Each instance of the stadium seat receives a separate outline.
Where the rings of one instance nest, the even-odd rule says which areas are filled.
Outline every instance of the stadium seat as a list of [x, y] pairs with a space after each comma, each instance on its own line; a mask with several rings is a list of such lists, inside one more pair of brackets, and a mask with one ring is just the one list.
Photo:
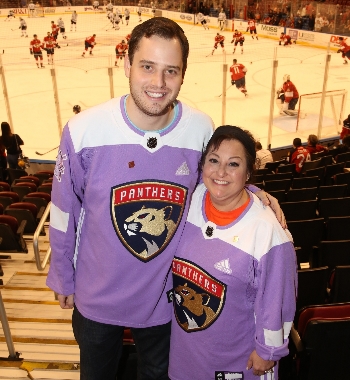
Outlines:
[[319, 184], [319, 178], [317, 177], [302, 177], [298, 178], [294, 178], [292, 183], [292, 187], [293, 189], [310, 188], [314, 188], [314, 187], [318, 188]]
[[347, 192], [346, 190], [347, 195], [350, 195], [350, 172], [345, 172], [347, 173], [342, 173], [336, 174], [333, 178], [334, 183], [335, 185], [346, 184], [347, 186]]
[[22, 182], [34, 182], [37, 187], [40, 185], [40, 182], [38, 178], [34, 176], [30, 175], [26, 176], [23, 176], [18, 179], [15, 180], [15, 183]]
[[25, 241], [23, 238], [23, 233], [25, 226], [25, 221], [18, 225], [17, 219], [9, 215], [0, 215], [0, 236], [1, 240], [0, 247], [0, 252], [18, 252], [27, 253], [28, 251]]
[[272, 181], [265, 180], [264, 185], [264, 190], [267, 192], [272, 191], [276, 191], [281, 190], [288, 191], [291, 185], [292, 179], [284, 179], [282, 180], [270, 180]]
[[320, 217], [324, 217], [326, 219], [330, 217], [345, 216], [350, 216], [350, 197], [343, 197], [345, 198], [340, 198], [320, 199], [318, 209]]
[[296, 171], [296, 165], [295, 163], [291, 163], [293, 164], [280, 165], [276, 168], [277, 174], [286, 173], [292, 173], [293, 177], [295, 175]]
[[286, 218], [287, 222], [292, 221], [305, 220], [314, 219], [318, 216], [316, 214], [317, 204], [317, 200], [311, 200], [313, 201], [290, 202], [281, 203], [280, 205], [283, 211]]
[[304, 173], [306, 170], [313, 169], [320, 167], [321, 159], [318, 159], [314, 161], [308, 161], [304, 162], [301, 172], [302, 173]]
[[39, 192], [45, 192], [49, 194], [50, 196], [51, 194], [52, 188], [52, 184], [50, 183], [45, 183], [44, 185], [44, 183], [40, 185], [37, 190]]
[[321, 158], [320, 166], [326, 166], [331, 165], [335, 162], [333, 162], [333, 157], [330, 155], [325, 155], [325, 156]]
[[329, 300], [333, 303], [350, 302], [350, 265], [346, 266], [336, 266], [332, 273], [329, 292]]
[[277, 199], [279, 203], [287, 201], [286, 200], [286, 194], [285, 190], [279, 190], [275, 191], [269, 191], [269, 194], [276, 198]]
[[350, 152], [345, 152], [347, 153], [342, 153], [337, 155], [336, 159], [336, 163], [343, 163], [349, 161], [350, 161]]
[[291, 172], [287, 172], [283, 173], [267, 174], [266, 173], [264, 180], [265, 181], [283, 180], [288, 179], [292, 179], [293, 175], [293, 173]]
[[316, 200], [318, 191], [317, 186], [312, 188], [291, 189], [287, 192], [286, 197], [286, 201], [289, 202], [294, 202], [312, 200]]
[[318, 192], [318, 198], [319, 200], [323, 199], [336, 198], [341, 198], [346, 196], [347, 187], [346, 183], [341, 185], [321, 186], [319, 187]]
[[23, 176], [27, 176], [28, 174], [25, 170], [19, 169], [15, 169], [7, 168], [8, 174], [8, 180], [11, 185], [13, 183], [15, 179], [18, 179]]
[[40, 182], [40, 186], [42, 184], [44, 180], [51, 178], [52, 178], [53, 174], [53, 172], [49, 171], [45, 172], [47, 171], [40, 171], [34, 174], [34, 176], [38, 178]]
[[324, 180], [324, 184], [327, 185], [332, 185], [332, 177], [335, 175], [343, 172], [344, 164], [345, 163], [337, 163], [339, 164], [335, 164], [326, 166]]
[[259, 175], [254, 174], [252, 179], [252, 183], [258, 183], [263, 182], [264, 178], [264, 175], [263, 174]]
[[278, 166], [282, 164], [286, 164], [289, 163], [285, 160], [281, 160], [279, 161], [267, 162], [265, 166], [266, 169], [268, 169], [268, 172], [271, 173], [275, 172]]
[[254, 174], [255, 173], [257, 175], [264, 175], [264, 176], [269, 173], [269, 170], [266, 168], [262, 168], [264, 169], [259, 169], [255, 170]]
[[307, 170], [302, 174], [306, 177], [318, 177], [319, 179], [319, 185], [323, 185], [324, 181], [325, 170], [325, 166], [320, 166], [320, 167], [312, 169]]
[[320, 152], [311, 153], [310, 155], [311, 157], [311, 161], [314, 161], [325, 156], [326, 152], [324, 151], [322, 151]]
[[17, 193], [10, 191], [3, 191], [1, 192], [0, 193], [0, 202], [3, 206], [5, 210], [6, 208], [6, 207], [12, 203], [17, 202], [19, 202], [19, 197]]
[[332, 270], [337, 266], [350, 265], [350, 240], [343, 240], [341, 241], [321, 241], [319, 246], [318, 255], [318, 266], [328, 266]]
[[299, 316], [297, 328], [293, 326], [291, 332], [292, 340], [296, 348], [297, 368], [297, 379], [308, 380], [348, 379], [349, 375], [348, 366], [343, 364], [348, 362], [350, 355], [350, 304], [331, 304], [326, 305], [310, 306], [301, 311]]
[[4, 182], [0, 181], [0, 186], [4, 189], [1, 191], [10, 191], [10, 185], [6, 182]]
[[[37, 229], [38, 223], [43, 213], [44, 209], [40, 210], [40, 215], [37, 208], [33, 203], [25, 202], [19, 202], [9, 205], [5, 210], [5, 214], [10, 215], [16, 218], [19, 225], [25, 219], [26, 223], [24, 230], [24, 234], [33, 235]], [[41, 233], [44, 234], [44, 229]]]
[[37, 191], [37, 186], [32, 182], [20, 182], [16, 184], [11, 186], [11, 190], [17, 193], [19, 196], [20, 201], [22, 200], [24, 196], [31, 192], [33, 192]]
[[343, 217], [329, 217], [326, 224], [326, 238], [328, 241], [341, 240], [346, 240], [350, 239], [350, 216], [345, 216]]

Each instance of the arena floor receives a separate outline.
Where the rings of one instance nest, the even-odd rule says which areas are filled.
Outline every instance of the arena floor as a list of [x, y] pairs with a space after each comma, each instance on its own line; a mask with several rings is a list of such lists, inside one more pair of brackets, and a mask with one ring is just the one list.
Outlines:
[[[242, 55], [239, 46], [233, 56], [232, 33], [224, 31], [226, 54], [222, 52], [220, 47], [211, 55], [215, 35], [218, 30], [214, 26], [207, 32], [200, 25], [182, 24], [190, 43], [189, 65], [179, 99], [209, 114], [217, 127], [223, 123], [241, 126], [249, 130], [262, 142], [263, 146], [267, 146], [271, 91], [273, 56], [277, 54], [278, 66], [276, 85], [281, 86], [283, 75], [289, 73], [300, 94], [322, 92], [325, 69], [326, 50], [294, 45], [290, 47], [279, 46], [275, 40], [260, 38], [254, 41], [247, 33]], [[44, 69], [37, 69], [33, 56], [29, 55], [29, 44], [35, 32], [41, 40], [50, 29], [50, 22], [61, 16], [56, 15], [42, 18], [26, 18], [29, 38], [21, 37], [18, 18], [7, 22], [0, 18], [0, 49], [12, 115], [14, 131], [20, 135], [25, 143], [23, 152], [31, 158], [39, 158], [35, 151], [45, 152], [59, 145], [59, 130], [56, 116], [52, 77], [44, 51]], [[129, 26], [121, 25], [120, 31], [112, 30], [105, 14], [78, 15], [77, 32], [70, 32], [70, 14], [62, 16], [65, 22], [68, 38], [64, 41], [60, 35], [59, 42], [62, 48], [55, 51], [55, 66], [62, 126], [72, 117], [72, 106], [77, 103], [84, 109], [108, 100], [110, 96], [110, 85], [107, 67], [113, 67], [114, 97], [128, 93], [128, 81], [122, 68], [114, 68], [114, 48], [132, 29], [138, 22], [138, 17], [132, 14]], [[307, 113], [299, 131], [295, 133], [296, 117], [280, 116], [275, 105], [271, 143], [272, 148], [290, 145], [294, 137], [300, 137], [304, 143], [311, 132], [317, 134], [320, 99], [305, 103], [303, 111]], [[230, 86], [230, 79], [227, 73], [226, 115], [223, 120], [222, 107], [223, 65], [225, 61], [230, 66], [234, 57], [248, 68], [246, 83], [249, 96], [245, 97], [234, 87]], [[327, 90], [350, 90], [350, 65], [344, 65], [340, 54], [331, 53]], [[97, 42], [93, 56], [81, 57], [85, 38], [95, 33]], [[323, 129], [321, 137], [335, 137], [342, 126], [332, 126]], [[2, 91], [0, 97], [0, 121], [8, 120]], [[344, 119], [350, 112], [350, 97], [344, 106]], [[56, 150], [41, 158], [55, 159]], [[329, 111], [325, 111], [325, 126], [329, 118]]]

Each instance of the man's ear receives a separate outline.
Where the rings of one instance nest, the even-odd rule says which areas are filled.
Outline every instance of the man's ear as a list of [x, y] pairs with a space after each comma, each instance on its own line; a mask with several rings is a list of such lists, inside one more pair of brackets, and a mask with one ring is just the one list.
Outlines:
[[124, 64], [124, 69], [126, 77], [128, 78], [130, 77], [130, 73], [131, 63], [130, 65], [129, 55], [127, 54], [125, 55]]

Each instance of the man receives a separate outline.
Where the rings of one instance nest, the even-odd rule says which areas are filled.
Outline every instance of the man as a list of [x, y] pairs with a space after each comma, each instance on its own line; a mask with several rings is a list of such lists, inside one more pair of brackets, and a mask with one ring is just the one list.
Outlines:
[[222, 7], [221, 10], [219, 14], [218, 15], [218, 19], [219, 27], [220, 31], [223, 31], [225, 27], [226, 17], [226, 15]]
[[350, 60], [350, 46], [345, 42], [343, 37], [338, 37], [340, 48], [341, 49], [338, 49], [337, 53], [342, 53], [342, 57], [344, 60], [344, 64], [348, 64], [347, 59]]
[[60, 29], [58, 25], [56, 25], [54, 21], [51, 21], [51, 30], [52, 30], [51, 34], [54, 39], [56, 43], [58, 48], [60, 48], [60, 47], [57, 41], [59, 32]]
[[59, 28], [60, 32], [62, 35], [63, 39], [66, 39], [67, 38], [65, 34], [65, 25], [63, 19], [60, 17], [57, 22], [57, 27]]
[[293, 45], [292, 44], [292, 42], [295, 43], [297, 42], [294, 40], [293, 42], [292, 40], [290, 36], [285, 34], [284, 32], [281, 32], [279, 44], [280, 46], [283, 42], [283, 46]]
[[197, 23], [197, 25], [199, 21], [200, 22], [204, 28], [204, 30], [209, 30], [209, 26], [208, 26], [205, 18], [203, 14], [204, 13], [198, 12], [197, 15], [197, 21], [198, 19]]
[[249, 29], [252, 39], [254, 39], [254, 35], [253, 35], [254, 33], [257, 41], [258, 39], [258, 37], [256, 27], [256, 23], [255, 19], [249, 19], [248, 22], [248, 26], [246, 31], [248, 32]]
[[96, 12], [98, 10], [99, 6], [99, 2], [96, 0], [94, 1], [93, 2], [93, 8]]
[[82, 57], [85, 57], [85, 52], [87, 52], [90, 47], [90, 51], [89, 54], [93, 56], [92, 51], [96, 43], [95, 40], [96, 34], [93, 34], [93, 35], [86, 38], [84, 42], [85, 46], [85, 50], [82, 54]]
[[35, 4], [31, 1], [28, 5], [28, 12], [29, 12], [28, 16], [31, 17], [35, 17]]
[[85, 380], [115, 380], [122, 347], [123, 325], [131, 328], [138, 352], [138, 380], [167, 379], [170, 327], [172, 306], [166, 294], [171, 289], [170, 266], [185, 223], [190, 198], [198, 179], [197, 168], [199, 157], [213, 130], [212, 120], [206, 115], [176, 100], [185, 76], [189, 48], [187, 39], [182, 29], [170, 19], [156, 16], [133, 28], [129, 49], [124, 62], [125, 75], [129, 78], [130, 94], [91, 108], [72, 118], [64, 129], [55, 169], [50, 226], [52, 257], [47, 284], [56, 291], [61, 308], [73, 308], [73, 329], [80, 348], [81, 378]]
[[130, 19], [130, 10], [127, 8], [125, 8], [124, 11], [124, 15], [126, 23], [126, 25], [127, 27]]
[[142, 22], [141, 13], [142, 15], [142, 10], [141, 3], [138, 3], [137, 12], [139, 18], [139, 22]]
[[19, 18], [20, 24], [19, 29], [21, 29], [21, 37], [26, 36], [24, 37], [28, 37], [26, 30], [27, 30], [27, 26], [26, 21], [22, 18], [21, 17]]
[[6, 20], [10, 21], [11, 18], [15, 18], [14, 12], [11, 8], [8, 12], [7, 18], [4, 19], [4, 21], [8, 21]]
[[293, 149], [288, 153], [289, 159], [289, 163], [295, 163], [296, 165], [296, 173], [300, 175], [304, 162], [309, 161], [311, 161], [310, 152], [302, 146], [300, 138], [295, 138], [293, 141]]
[[121, 21], [123, 25], [123, 15], [119, 8], [117, 6], [116, 10], [116, 14], [119, 19], [119, 23]]
[[345, 138], [346, 136], [350, 135], [350, 113], [347, 118], [343, 121], [343, 126], [342, 130], [340, 134], [340, 138], [341, 140]]
[[112, 3], [110, 2], [106, 5], [106, 9], [107, 13], [109, 12], [113, 12], [113, 7], [114, 7]]
[[156, 6], [152, 1], [151, 3], [151, 8], [153, 16], [154, 18], [155, 16], [156, 10]]
[[290, 80], [290, 75], [286, 74], [283, 77], [283, 84], [281, 88], [277, 92], [277, 103], [280, 109], [280, 114], [284, 115], [294, 116], [298, 113], [295, 111], [295, 107], [299, 99], [299, 94], [297, 89], [294, 84]]
[[[43, 58], [41, 49], [42, 45], [40, 40], [38, 39], [36, 34], [33, 35], [34, 39], [30, 42], [30, 54], [34, 55], [35, 61], [36, 59], [36, 64], [38, 68], [44, 68], [43, 62]], [[40, 66], [39, 63], [39, 59], [40, 61]]]
[[240, 44], [241, 48], [241, 54], [243, 54], [243, 46], [245, 39], [241, 32], [236, 29], [234, 35], [233, 33], [233, 38], [231, 42], [232, 43], [234, 43], [234, 47], [233, 54], [235, 53], [237, 45]]
[[72, 13], [71, 18], [71, 22], [70, 31], [73, 31], [73, 27], [74, 27], [74, 31], [76, 32], [76, 28], [77, 20], [78, 15], [76, 11], [74, 10]]
[[221, 48], [222, 46], [222, 51], [225, 52], [224, 48], [224, 44], [225, 36], [221, 35], [219, 34], [221, 33], [217, 33], [217, 35], [215, 37], [215, 41], [213, 49], [211, 54], [213, 55], [215, 50], [216, 50], [219, 44], [220, 44]]
[[269, 150], [265, 149], [262, 148], [262, 145], [258, 140], [255, 145], [256, 155], [256, 169], [261, 169], [265, 168], [266, 163], [274, 161], [271, 153]]
[[121, 43], [117, 44], [115, 49], [116, 55], [116, 57], [115, 66], [119, 67], [118, 66], [118, 59], [121, 60], [125, 57], [127, 49], [128, 49], [128, 44], [124, 41], [126, 40], [122, 40]]
[[237, 86], [235, 87], [239, 90], [246, 96], [248, 95], [247, 92], [245, 85], [245, 77], [247, 70], [245, 66], [243, 64], [237, 63], [237, 59], [233, 59], [233, 64], [230, 68], [231, 78], [231, 84]]
[[50, 32], [47, 32], [47, 36], [43, 39], [44, 48], [43, 48], [46, 52], [47, 53], [48, 65], [53, 65], [54, 61], [54, 50], [57, 45], [56, 41], [55, 40], [52, 36]]

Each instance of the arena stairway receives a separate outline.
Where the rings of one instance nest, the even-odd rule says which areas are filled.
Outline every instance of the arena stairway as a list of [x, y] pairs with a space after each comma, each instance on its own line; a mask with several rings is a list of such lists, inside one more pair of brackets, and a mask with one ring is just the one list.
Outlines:
[[[19, 360], [10, 360], [3, 330], [0, 326], [0, 380], [33, 379], [37, 380], [62, 379], [72, 380], [79, 379], [79, 350], [71, 329], [71, 310], [62, 310], [54, 298], [54, 293], [45, 285], [49, 264], [41, 273], [36, 266], [32, 241], [27, 237], [28, 254], [9, 254], [11, 258], [0, 258], [0, 263], [3, 269], [4, 275], [2, 276], [3, 284], [0, 289], [10, 327], [15, 350], [19, 355]], [[48, 232], [48, 226], [45, 226], [46, 236], [41, 236], [39, 241], [40, 253], [43, 258], [49, 245]], [[0, 253], [0, 257], [3, 257], [4, 253]]]

